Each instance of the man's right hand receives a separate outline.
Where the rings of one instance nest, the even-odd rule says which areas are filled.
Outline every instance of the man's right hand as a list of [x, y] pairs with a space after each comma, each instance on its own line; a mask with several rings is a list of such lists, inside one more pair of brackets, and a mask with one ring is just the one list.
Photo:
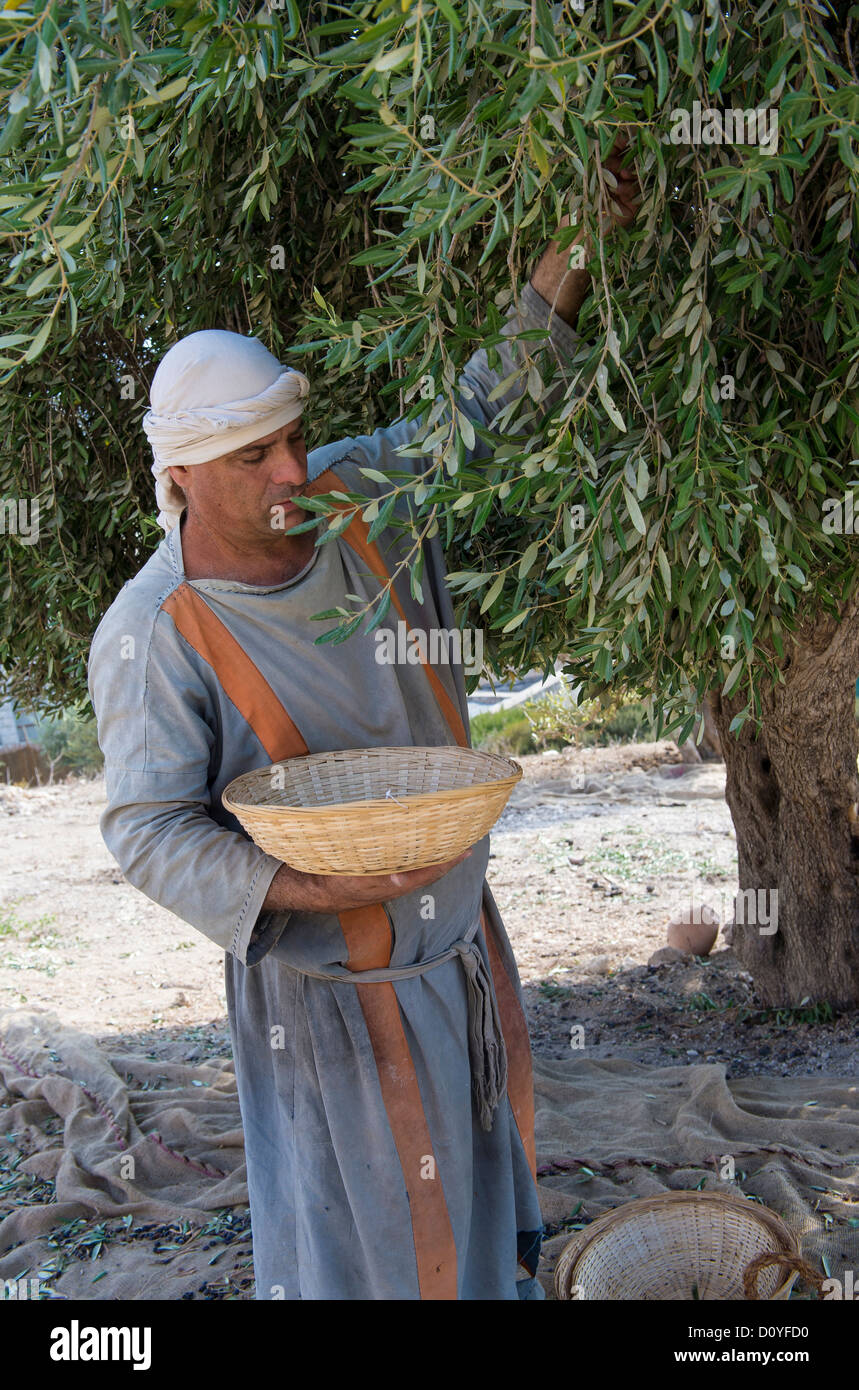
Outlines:
[[617, 225], [625, 228], [630, 226], [635, 219], [641, 202], [641, 190], [634, 164], [624, 162], [628, 159], [629, 147], [625, 135], [620, 135], [604, 161], [603, 169], [609, 171], [615, 183], [608, 191], [609, 208], [603, 220], [605, 226]]
[[462, 854], [442, 864], [390, 874], [361, 876], [304, 873], [284, 864], [274, 876], [263, 904], [263, 911], [294, 911], [333, 914], [398, 898], [438, 880], [473, 853], [470, 848]]

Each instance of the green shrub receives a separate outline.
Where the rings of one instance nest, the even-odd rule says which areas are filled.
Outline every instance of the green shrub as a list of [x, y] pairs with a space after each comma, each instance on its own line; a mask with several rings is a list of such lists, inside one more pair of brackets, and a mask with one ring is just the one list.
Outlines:
[[514, 757], [549, 749], [646, 740], [653, 738], [654, 732], [643, 706], [638, 702], [619, 699], [609, 702], [602, 709], [596, 700], [574, 705], [568, 691], [552, 691], [539, 698], [508, 709], [478, 714], [472, 718], [470, 727], [474, 747], [487, 752]]
[[598, 730], [594, 741], [602, 744], [618, 741], [650, 741], [654, 739], [655, 733], [644, 706], [636, 702], [622, 705], [605, 723], [604, 728]]
[[103, 766], [103, 755], [98, 745], [96, 723], [92, 717], [83, 717], [74, 709], [66, 709], [59, 716], [43, 720], [38, 727], [38, 741], [47, 758], [55, 764], [55, 773], [76, 772], [85, 774], [99, 772]]
[[478, 714], [470, 720], [470, 726], [473, 746], [489, 753], [515, 757], [537, 751], [531, 724], [519, 706], [511, 709]]
[[576, 702], [566, 685], [551, 691], [537, 700], [522, 707], [533, 727], [535, 741], [541, 747], [561, 745], [587, 746], [622, 741], [636, 741], [653, 738], [654, 730], [642, 705], [624, 694]]

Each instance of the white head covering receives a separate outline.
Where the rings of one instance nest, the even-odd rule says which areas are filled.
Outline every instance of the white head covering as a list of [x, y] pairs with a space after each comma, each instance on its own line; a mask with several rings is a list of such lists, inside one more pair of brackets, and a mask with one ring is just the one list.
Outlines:
[[309, 380], [299, 371], [283, 367], [258, 339], [223, 330], [204, 330], [188, 334], [167, 351], [154, 374], [150, 392], [150, 409], [143, 418], [143, 427], [153, 449], [159, 524], [168, 532], [179, 520], [185, 503], [183, 491], [175, 485], [167, 470], [170, 466], [194, 465], [215, 459], [279, 429], [302, 413], [304, 399], [309, 393]]

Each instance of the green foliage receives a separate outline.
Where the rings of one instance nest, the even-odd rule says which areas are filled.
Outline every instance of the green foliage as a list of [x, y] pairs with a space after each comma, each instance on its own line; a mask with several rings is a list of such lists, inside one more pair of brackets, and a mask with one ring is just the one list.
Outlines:
[[487, 752], [510, 757], [516, 757], [537, 752], [537, 748], [533, 735], [533, 727], [520, 707], [512, 709], [480, 713], [470, 719], [470, 733], [473, 746]]
[[51, 914], [44, 914], [34, 921], [27, 921], [18, 917], [11, 907], [17, 904], [17, 898], [14, 903], [4, 907], [0, 912], [0, 937], [15, 937], [27, 932], [31, 941], [41, 937], [43, 941], [55, 935], [49, 929], [57, 919]]
[[[257, 10], [236, 0], [144, 0], [104, 7], [92, 0], [26, 0], [0, 13], [0, 70], [8, 100], [0, 147], [4, 170], [0, 223], [8, 253], [0, 320], [0, 366], [4, 379], [0, 496], [39, 496], [43, 521], [37, 546], [2, 537], [0, 662], [16, 695], [63, 703], [82, 694], [82, 664], [94, 622], [157, 538], [141, 417], [153, 364], [178, 334], [213, 325], [253, 332], [313, 377], [309, 436], [317, 442], [373, 428], [406, 408], [421, 416], [422, 477], [391, 484], [416, 535], [439, 525], [450, 553], [461, 620], [485, 625], [489, 665], [501, 676], [562, 661], [590, 698], [618, 683], [647, 692], [654, 717], [686, 738], [702, 695], [714, 685], [746, 700], [743, 719], [799, 617], [834, 610], [854, 578], [851, 537], [823, 531], [823, 498], [842, 496], [858, 454], [859, 284], [857, 277], [857, 6], [770, 0], [753, 11], [708, 0], [591, 0], [581, 16], [568, 4], [409, 0]], [[559, 399], [545, 407], [552, 358], [532, 342], [522, 398], [477, 435], [457, 406], [454, 379], [475, 347], [496, 342], [503, 311], [565, 211], [591, 230], [593, 290], [580, 315], [581, 338]], [[673, 113], [710, 100], [717, 109], [774, 108], [779, 146], [672, 143]], [[645, 195], [631, 230], [600, 240], [596, 207], [610, 180], [603, 162], [620, 129], [627, 131]]]
[[55, 771], [63, 772], [96, 773], [103, 767], [103, 755], [98, 745], [95, 719], [82, 714], [77, 710], [65, 710], [60, 715], [40, 722], [38, 733], [38, 741], [49, 761], [58, 760]]
[[709, 994], [702, 992], [698, 992], [691, 995], [688, 1002], [684, 1007], [691, 1012], [717, 1011], [731, 1006], [732, 1000], [725, 1004], [718, 1004], [713, 1001]]
[[545, 740], [560, 739], [564, 744], [585, 745], [595, 743], [604, 744], [621, 741], [638, 741], [653, 738], [653, 729], [643, 705], [619, 692], [612, 696], [574, 701], [568, 688], [562, 687], [549, 691], [537, 701], [527, 703], [523, 707], [532, 726], [535, 740], [542, 746], [553, 746]]
[[[601, 722], [604, 730], [605, 742], [628, 742], [651, 741], [654, 736], [654, 731], [646, 709], [640, 702], [631, 702], [618, 706], [613, 715]], [[602, 737], [596, 741], [603, 742]]]
[[618, 697], [613, 699], [585, 701], [578, 705], [572, 702], [568, 693], [551, 691], [539, 698], [505, 710], [479, 713], [469, 721], [473, 745], [485, 751], [514, 757], [547, 749], [560, 749], [569, 746], [586, 746], [649, 740], [653, 731], [642, 703]]
[[838, 1012], [828, 1000], [814, 1001], [807, 997], [798, 1005], [744, 1012], [740, 1021], [767, 1024], [773, 1023], [779, 1027], [786, 1028], [804, 1025], [813, 1025], [834, 1022], [838, 1016]]
[[[258, 335], [277, 353], [286, 354], [316, 288], [338, 312], [368, 296], [368, 272], [348, 262], [368, 241], [369, 199], [344, 197], [344, 165], [338, 153], [349, 108], [290, 68], [296, 48], [284, 51], [287, 11], [253, 19], [244, 5], [219, 3], [203, 16], [196, 5], [49, 3], [34, 0], [34, 9], [0, 10], [0, 70], [13, 112], [0, 136], [0, 217], [7, 267], [0, 317], [1, 420], [0, 497], [36, 498], [40, 508], [39, 544], [26, 546], [14, 535], [0, 535], [0, 659], [8, 690], [25, 703], [58, 708], [85, 695], [85, 660], [94, 627], [122, 584], [135, 573], [163, 534], [155, 523], [150, 450], [141, 427], [153, 367], [173, 341], [187, 332], [215, 326]], [[309, 437], [319, 444], [375, 422], [381, 374], [346, 383], [313, 371], [314, 391], [307, 414]], [[326, 43], [322, 35], [309, 41], [315, 53]], [[48, 75], [42, 43], [52, 56]]]

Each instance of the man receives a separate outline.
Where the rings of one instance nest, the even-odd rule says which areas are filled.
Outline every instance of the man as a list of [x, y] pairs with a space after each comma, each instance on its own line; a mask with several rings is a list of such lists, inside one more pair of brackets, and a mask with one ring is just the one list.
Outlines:
[[[544, 1296], [535, 1279], [542, 1229], [536, 1182], [530, 1052], [515, 961], [485, 879], [489, 837], [449, 864], [398, 874], [355, 878], [301, 873], [256, 848], [221, 804], [221, 792], [237, 774], [305, 752], [370, 746], [467, 744], [467, 709], [462, 672], [448, 666], [377, 664], [374, 634], [356, 634], [341, 645], [313, 645], [322, 628], [312, 615], [341, 605], [347, 592], [371, 600], [404, 557], [402, 534], [387, 530], [372, 544], [359, 519], [333, 540], [316, 547], [314, 531], [289, 533], [305, 516], [294, 498], [312, 491], [388, 492], [359, 472], [411, 467], [396, 451], [416, 433], [414, 421], [307, 452], [300, 423], [307, 378], [280, 365], [257, 340], [215, 330], [190, 334], [168, 351], [155, 374], [145, 427], [155, 454], [156, 491], [166, 538], [105, 614], [91, 646], [90, 689], [104, 752], [108, 805], [101, 822], [104, 839], [130, 882], [225, 949], [227, 998], [246, 1151], [258, 1299], [518, 1299]], [[576, 316], [589, 282], [585, 272], [568, 272], [569, 255], [548, 250], [508, 319], [497, 374], [479, 350], [463, 372], [460, 409], [484, 426], [513, 394], [490, 404], [489, 394], [516, 366], [510, 333], [547, 326], [560, 357], [574, 350]], [[439, 539], [426, 541], [421, 601], [395, 576], [392, 609], [418, 632], [455, 627]], [[632, 220], [635, 183], [614, 157], [616, 221]]]

